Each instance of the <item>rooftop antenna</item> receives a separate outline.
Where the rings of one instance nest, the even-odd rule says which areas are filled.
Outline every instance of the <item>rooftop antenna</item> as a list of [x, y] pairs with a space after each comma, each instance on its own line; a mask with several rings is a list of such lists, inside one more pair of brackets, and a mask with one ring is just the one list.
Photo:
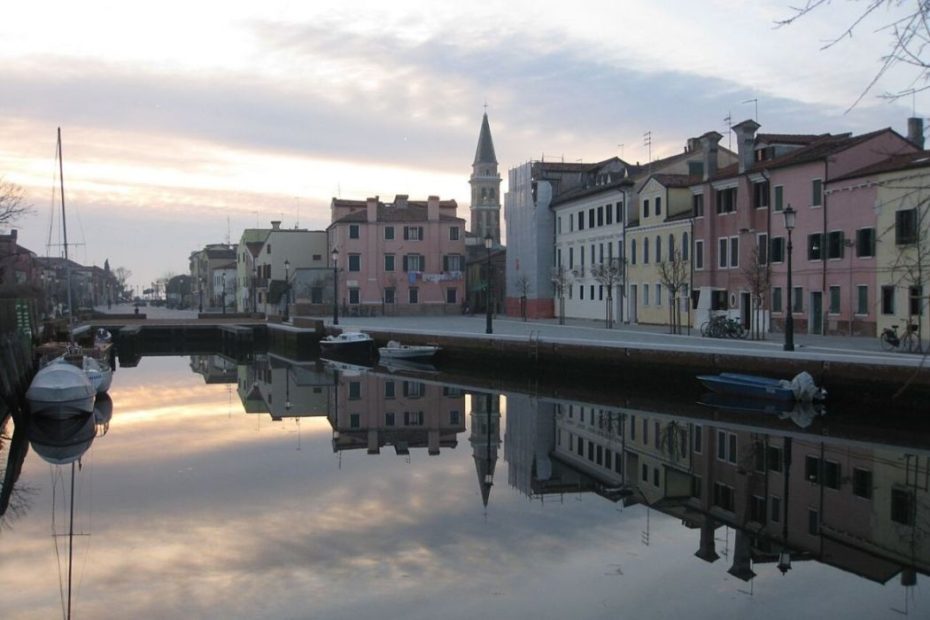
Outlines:
[[743, 104], [752, 103], [754, 104], [754, 115], [753, 119], [758, 123], [758, 98], [752, 98], [742, 102]]
[[623, 155], [623, 151], [625, 144], [623, 143], [621, 143], [617, 145], [619, 149], [620, 153], [620, 159], [622, 159]]
[[226, 241], [226, 245], [229, 246], [230, 244], [230, 219], [228, 215], [227, 217], [227, 222]]
[[732, 150], [731, 148], [732, 134], [731, 130], [732, 124], [732, 117], [731, 112], [728, 112], [726, 118], [725, 116], [723, 120], [727, 125], [728, 146], [728, 150]]
[[652, 134], [651, 130], [643, 133], [643, 143], [647, 148], [648, 158], [648, 162], [651, 163], [652, 159], [651, 153], [652, 139]]
[[295, 197], [296, 209], [296, 218], [295, 229], [299, 228], [300, 212], [299, 197]]

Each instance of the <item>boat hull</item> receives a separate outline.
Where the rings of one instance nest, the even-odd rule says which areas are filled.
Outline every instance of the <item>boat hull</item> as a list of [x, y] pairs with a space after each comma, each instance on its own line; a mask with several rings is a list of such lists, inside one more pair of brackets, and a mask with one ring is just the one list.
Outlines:
[[52, 363], [41, 369], [35, 376], [26, 393], [26, 397], [33, 414], [64, 418], [93, 412], [96, 391], [83, 370], [67, 363]]
[[752, 376], [752, 375], [723, 374], [719, 375], [701, 375], [696, 378], [708, 389], [715, 393], [750, 398], [788, 402], [793, 402], [795, 398], [794, 391], [778, 380]]
[[399, 360], [416, 360], [423, 361], [431, 359], [438, 351], [438, 347], [432, 346], [424, 345], [421, 346], [382, 347], [378, 349], [380, 358]]

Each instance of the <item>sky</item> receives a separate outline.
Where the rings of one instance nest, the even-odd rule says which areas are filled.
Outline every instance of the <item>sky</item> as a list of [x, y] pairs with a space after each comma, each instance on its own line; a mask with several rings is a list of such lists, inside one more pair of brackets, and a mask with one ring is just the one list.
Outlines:
[[599, 161], [615, 155], [633, 163], [679, 153], [688, 139], [714, 129], [730, 139], [729, 125], [754, 117], [764, 133], [864, 132], [888, 126], [906, 135], [906, 118], [924, 113], [926, 94], [891, 103], [877, 95], [909, 85], [913, 75], [893, 70], [857, 106], [849, 110], [878, 71], [896, 9], [879, 11], [833, 48], [821, 49], [854, 21], [863, 3], [837, 1], [788, 27], [774, 27], [798, 0], [596, 1], [575, 5], [545, 0], [472, 3], [383, 1], [325, 2], [37, 2], [7, 6], [0, 27], [0, 176], [22, 186], [35, 214], [15, 223], [23, 245], [43, 256], [62, 254], [56, 174], [56, 128], [61, 127], [70, 256], [82, 264], [128, 268], [134, 285], [146, 287], [161, 276], [188, 272], [188, 255], [208, 243], [236, 242], [243, 229], [281, 220], [284, 227], [326, 229], [331, 198], [392, 200], [397, 193], [421, 200], [432, 194], [459, 202], [459, 216], [468, 219], [470, 175], [482, 114], [487, 110], [505, 191], [507, 170], [529, 160]]

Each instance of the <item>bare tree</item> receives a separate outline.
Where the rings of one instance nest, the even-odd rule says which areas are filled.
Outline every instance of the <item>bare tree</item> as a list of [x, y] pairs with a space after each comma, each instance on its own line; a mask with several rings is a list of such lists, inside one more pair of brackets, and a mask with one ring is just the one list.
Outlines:
[[606, 288], [607, 294], [606, 299], [605, 320], [606, 326], [609, 330], [613, 325], [613, 289], [621, 284], [623, 275], [623, 264], [620, 258], [611, 258], [607, 262], [592, 266], [591, 271], [592, 277], [601, 285]]
[[0, 177], [0, 224], [9, 224], [32, 212], [31, 206], [23, 203], [23, 188]]
[[761, 252], [758, 244], [752, 248], [750, 259], [740, 270], [748, 285], [752, 300], [753, 313], [755, 317], [752, 323], [750, 332], [753, 339], [760, 339], [764, 338], [763, 320], [764, 302], [767, 297], [771, 287], [770, 269], [767, 258], [767, 249]]
[[[927, 24], [930, 13], [930, 4], [924, 0], [869, 0], [859, 3], [860, 8], [852, 21], [834, 38], [826, 42], [821, 49], [825, 50], [833, 47], [846, 39], [852, 39], [857, 29], [861, 32], [871, 18], [882, 20], [878, 27], [868, 27], [871, 33], [882, 32], [889, 37], [887, 53], [881, 56], [879, 69], [849, 109], [859, 104], [866, 95], [874, 89], [881, 79], [894, 69], [899, 67], [911, 70], [913, 80], [905, 87], [883, 93], [881, 97], [892, 101], [930, 88], [930, 47], [930, 29]], [[793, 7], [791, 16], [775, 22], [777, 28], [790, 25], [825, 5], [831, 5], [830, 0], [807, 0], [801, 7]]]
[[121, 266], [113, 270], [113, 274], [116, 279], [119, 289], [119, 295], [122, 296], [126, 295], [126, 291], [128, 287], [128, 281], [132, 274], [130, 270]]
[[683, 258], [681, 252], [673, 249], [669, 253], [669, 258], [657, 265], [658, 274], [662, 284], [668, 290], [670, 302], [669, 307], [670, 328], [672, 333], [680, 334], [682, 325], [680, 296], [690, 279], [690, 269], [688, 261]]
[[559, 325], [564, 324], [565, 310], [565, 294], [568, 287], [572, 285], [573, 276], [570, 270], [560, 264], [552, 269], [551, 276], [551, 280], [554, 286], [556, 295], [559, 301]]
[[532, 286], [530, 278], [524, 273], [516, 277], [516, 285], [521, 294], [520, 301], [520, 310], [522, 319], [525, 323], [527, 319], [527, 301], [528, 295], [531, 291]]

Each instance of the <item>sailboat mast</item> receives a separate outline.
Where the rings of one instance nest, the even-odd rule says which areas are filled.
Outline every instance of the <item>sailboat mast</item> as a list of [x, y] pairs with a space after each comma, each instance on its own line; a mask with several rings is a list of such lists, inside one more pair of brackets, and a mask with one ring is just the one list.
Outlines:
[[72, 599], [71, 595], [72, 585], [73, 546], [74, 504], [75, 470], [75, 463], [71, 462], [71, 484], [70, 507], [69, 532], [69, 546], [68, 569], [68, 590], [67, 613], [66, 620], [70, 620], [71, 616], [71, 603]]
[[58, 126], [57, 133], [57, 145], [59, 165], [59, 171], [61, 203], [61, 216], [63, 235], [63, 244], [66, 263], [67, 298], [69, 317], [69, 325], [73, 317], [72, 302], [71, 279], [71, 270], [68, 249], [67, 226], [65, 212], [65, 202], [63, 176], [63, 156], [61, 134], [61, 130]]

